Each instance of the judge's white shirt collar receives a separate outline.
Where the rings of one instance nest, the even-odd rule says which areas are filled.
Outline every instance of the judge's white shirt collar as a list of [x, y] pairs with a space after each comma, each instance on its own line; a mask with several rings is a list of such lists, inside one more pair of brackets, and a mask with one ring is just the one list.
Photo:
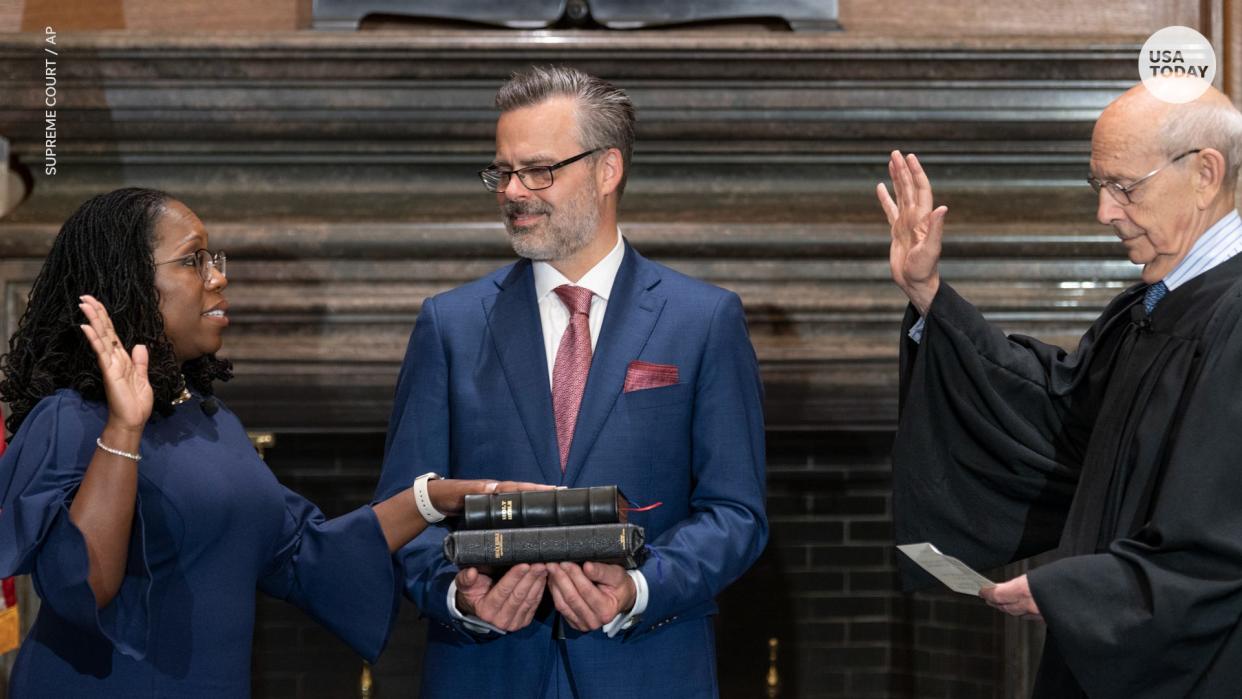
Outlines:
[[1242, 251], [1242, 221], [1236, 208], [1208, 228], [1196, 241], [1184, 259], [1162, 280], [1170, 292], [1194, 278], [1225, 262]]

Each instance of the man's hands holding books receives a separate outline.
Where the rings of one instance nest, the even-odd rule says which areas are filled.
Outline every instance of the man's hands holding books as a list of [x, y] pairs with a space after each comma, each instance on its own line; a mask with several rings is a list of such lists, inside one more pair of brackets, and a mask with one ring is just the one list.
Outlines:
[[[444, 543], [445, 558], [462, 567], [454, 581], [453, 615], [484, 622], [494, 631], [513, 632], [530, 624], [546, 590], [550, 592], [556, 609], [573, 629], [585, 633], [606, 627], [610, 636], [618, 631], [608, 625], [635, 608], [644, 579], [631, 577], [624, 566], [635, 567], [641, 560], [644, 535], [641, 527], [626, 523], [627, 511], [651, 509], [632, 507], [616, 486], [595, 486], [513, 497], [492, 494], [464, 497], [463, 530], [449, 534]], [[494, 488], [495, 492], [533, 489], [530, 484], [505, 482]], [[502, 569], [490, 565], [513, 565], [496, 580]], [[623, 565], [600, 563], [599, 559], [620, 561]], [[513, 564], [521, 560], [545, 562]]]
[[516, 631], [530, 624], [546, 587], [551, 593], [555, 606], [572, 628], [582, 632], [589, 632], [607, 625], [619, 614], [629, 612], [634, 606], [637, 593], [632, 579], [621, 566], [595, 562], [581, 563], [550, 563], [520, 564], [512, 567], [498, 580], [494, 581], [490, 575], [478, 568], [465, 568], [456, 575], [456, 606], [462, 614], [473, 616], [506, 632]]
[[581, 632], [589, 632], [607, 625], [618, 615], [629, 611], [633, 608], [637, 594], [633, 580], [621, 566], [596, 562], [577, 563], [564, 562], [548, 564], [549, 576], [548, 586], [557, 609], [572, 628]]
[[493, 584], [492, 578], [477, 568], [469, 567], [462, 570], [456, 575], [456, 606], [462, 614], [474, 616], [495, 627], [507, 632], [519, 630], [530, 623], [543, 595], [548, 575], [548, 567], [553, 564], [536, 563], [515, 565]]

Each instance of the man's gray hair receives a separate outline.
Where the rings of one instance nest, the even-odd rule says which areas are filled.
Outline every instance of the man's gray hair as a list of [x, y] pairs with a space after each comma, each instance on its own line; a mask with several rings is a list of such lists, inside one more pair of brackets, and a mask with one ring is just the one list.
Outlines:
[[1236, 187], [1239, 169], [1242, 164], [1242, 113], [1230, 105], [1195, 101], [1170, 110], [1160, 127], [1159, 135], [1161, 144], [1167, 158], [1172, 159], [1190, 150], [1211, 148], [1221, 152], [1226, 160], [1224, 185]]
[[565, 66], [533, 66], [528, 69], [514, 74], [498, 91], [495, 98], [495, 107], [503, 113], [525, 107], [537, 105], [555, 97], [569, 97], [576, 100], [577, 139], [583, 149], [619, 148], [623, 158], [622, 177], [617, 189], [618, 195], [622, 194], [629, 173], [634, 140], [636, 115], [632, 102], [624, 91], [608, 82], [577, 69]]

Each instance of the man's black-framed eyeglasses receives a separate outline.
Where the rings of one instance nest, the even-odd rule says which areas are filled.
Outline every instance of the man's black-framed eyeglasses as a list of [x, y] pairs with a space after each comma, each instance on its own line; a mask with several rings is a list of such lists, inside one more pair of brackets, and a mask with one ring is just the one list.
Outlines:
[[1131, 194], [1138, 186], [1150, 179], [1167, 167], [1192, 154], [1198, 153], [1203, 149], [1191, 149], [1173, 158], [1167, 163], [1126, 185], [1122, 185], [1113, 181], [1101, 180], [1092, 176], [1087, 178], [1087, 182], [1097, 194], [1104, 188], [1119, 204], [1129, 205], [1133, 202]]
[[511, 176], [516, 175], [523, 185], [529, 190], [539, 190], [546, 189], [552, 186], [554, 182], [553, 171], [574, 163], [600, 150], [596, 148], [584, 152], [554, 164], [545, 166], [534, 166], [513, 170], [505, 170], [492, 166], [479, 171], [478, 173], [486, 189], [490, 192], [496, 193], [503, 191], [508, 187]]
[[211, 269], [218, 271], [222, 276], [227, 277], [227, 256], [223, 250], [219, 250], [214, 253], [205, 249], [199, 249], [190, 254], [160, 262], [154, 262], [155, 266], [175, 263], [179, 263], [184, 267], [194, 267], [204, 284], [210, 282], [211, 276]]

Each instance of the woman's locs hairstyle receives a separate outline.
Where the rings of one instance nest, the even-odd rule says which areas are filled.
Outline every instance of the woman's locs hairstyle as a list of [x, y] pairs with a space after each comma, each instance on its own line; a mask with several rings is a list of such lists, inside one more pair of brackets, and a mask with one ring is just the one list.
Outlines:
[[95, 355], [78, 325], [87, 322], [78, 307], [80, 295], [93, 294], [108, 311], [119, 339], [127, 350], [144, 343], [149, 349], [149, 378], [155, 397], [155, 410], [166, 415], [182, 387], [182, 378], [204, 395], [212, 395], [212, 381], [232, 378], [231, 363], [208, 355], [177, 366], [172, 346], [166, 337], [159, 303], [152, 252], [157, 220], [172, 197], [163, 192], [142, 188], [124, 188], [93, 197], [78, 208], [62, 226], [28, 296], [28, 304], [10, 341], [8, 353], [0, 358], [0, 397], [11, 409], [5, 425], [14, 434], [37, 402], [61, 388], [70, 388], [92, 401], [105, 401], [104, 386]]

